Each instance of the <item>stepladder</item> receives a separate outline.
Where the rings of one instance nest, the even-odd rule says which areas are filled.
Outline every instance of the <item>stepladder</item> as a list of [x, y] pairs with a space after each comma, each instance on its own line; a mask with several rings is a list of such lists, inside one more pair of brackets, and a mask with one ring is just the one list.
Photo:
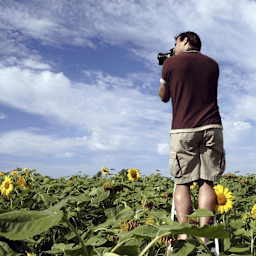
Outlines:
[[[177, 214], [175, 207], [174, 195], [175, 193], [176, 188], [176, 184], [174, 183], [173, 197], [172, 201], [171, 216], [172, 221], [175, 221], [175, 217]], [[215, 238], [214, 240], [214, 244], [215, 246], [211, 248], [211, 253], [216, 256], [219, 256], [219, 242], [218, 238]], [[169, 245], [168, 249], [167, 250], [167, 256], [169, 256], [172, 250], [172, 245]], [[217, 221], [216, 223], [216, 215], [214, 215], [213, 218], [213, 225], [216, 225]]]

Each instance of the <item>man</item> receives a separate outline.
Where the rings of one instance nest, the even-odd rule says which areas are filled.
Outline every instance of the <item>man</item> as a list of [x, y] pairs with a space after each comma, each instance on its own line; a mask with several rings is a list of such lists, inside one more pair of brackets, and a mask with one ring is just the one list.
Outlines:
[[[212, 182], [219, 181], [219, 176], [225, 171], [225, 153], [223, 147], [223, 139], [221, 119], [217, 102], [217, 89], [219, 73], [219, 66], [214, 60], [200, 53], [201, 45], [201, 41], [197, 34], [190, 32], [185, 32], [175, 37], [176, 42], [174, 51], [175, 55], [165, 60], [163, 64], [161, 83], [159, 94], [163, 102], [168, 102], [171, 97], [173, 116], [170, 143], [171, 149], [169, 165], [171, 174], [175, 177], [176, 189], [174, 197], [175, 206], [179, 223], [187, 222], [188, 218], [184, 216], [191, 214], [190, 183], [197, 181], [199, 185], [199, 190], [198, 207], [214, 211], [214, 201], [215, 195]], [[211, 217], [200, 217], [200, 226], [210, 223]], [[189, 235], [183, 234], [179, 236], [179, 240], [187, 240]], [[204, 243], [210, 241], [206, 238], [201, 238]]]

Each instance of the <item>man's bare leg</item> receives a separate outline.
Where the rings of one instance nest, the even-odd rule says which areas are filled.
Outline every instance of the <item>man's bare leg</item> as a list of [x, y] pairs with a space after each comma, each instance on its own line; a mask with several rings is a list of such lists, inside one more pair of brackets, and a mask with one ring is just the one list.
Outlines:
[[[214, 201], [215, 195], [213, 187], [213, 182], [200, 179], [198, 182], [199, 186], [199, 190], [198, 207], [199, 209], [203, 208], [212, 211], [214, 211]], [[211, 223], [210, 222], [212, 217], [201, 217], [200, 216], [199, 221], [200, 226]], [[207, 238], [201, 238], [204, 243], [206, 243], [210, 240]]]
[[[191, 206], [190, 187], [190, 183], [185, 184], [179, 185], [177, 184], [176, 186], [174, 198], [175, 208], [176, 208], [177, 216], [179, 223], [186, 222], [187, 224], [188, 220], [188, 217], [183, 216], [185, 215], [189, 215], [191, 212]], [[186, 234], [181, 234], [178, 239], [181, 240], [187, 240], [189, 236]]]

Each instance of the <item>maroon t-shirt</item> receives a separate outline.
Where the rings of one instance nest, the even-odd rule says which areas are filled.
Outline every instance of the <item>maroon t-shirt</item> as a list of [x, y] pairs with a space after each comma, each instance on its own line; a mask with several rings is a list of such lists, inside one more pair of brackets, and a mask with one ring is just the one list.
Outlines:
[[198, 52], [185, 52], [175, 56], [173, 56], [165, 60], [162, 71], [162, 79], [166, 81], [170, 86], [170, 94], [172, 102], [173, 114], [172, 129], [177, 129], [194, 128], [212, 124], [221, 124], [221, 119], [217, 102], [217, 91], [219, 72], [219, 66], [214, 60]]

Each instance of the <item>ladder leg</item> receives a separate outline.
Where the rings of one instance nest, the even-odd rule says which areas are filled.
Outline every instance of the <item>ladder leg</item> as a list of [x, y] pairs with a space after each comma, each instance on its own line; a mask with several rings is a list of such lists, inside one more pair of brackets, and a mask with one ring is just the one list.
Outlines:
[[[174, 217], [176, 213], [174, 200], [174, 196], [176, 187], [176, 185], [174, 182], [173, 197], [172, 202], [171, 217], [172, 221], [174, 221]], [[167, 249], [167, 256], [169, 256], [173, 248], [172, 248], [171, 244], [170, 244]]]
[[176, 188], [176, 184], [174, 183], [173, 197], [172, 202], [171, 217], [172, 221], [174, 221], [174, 217], [176, 213], [175, 207], [174, 196]]
[[[215, 255], [218, 256], [219, 256], [219, 242], [218, 238], [215, 238]], [[216, 225], [216, 215], [214, 215], [213, 220], [214, 225]]]

